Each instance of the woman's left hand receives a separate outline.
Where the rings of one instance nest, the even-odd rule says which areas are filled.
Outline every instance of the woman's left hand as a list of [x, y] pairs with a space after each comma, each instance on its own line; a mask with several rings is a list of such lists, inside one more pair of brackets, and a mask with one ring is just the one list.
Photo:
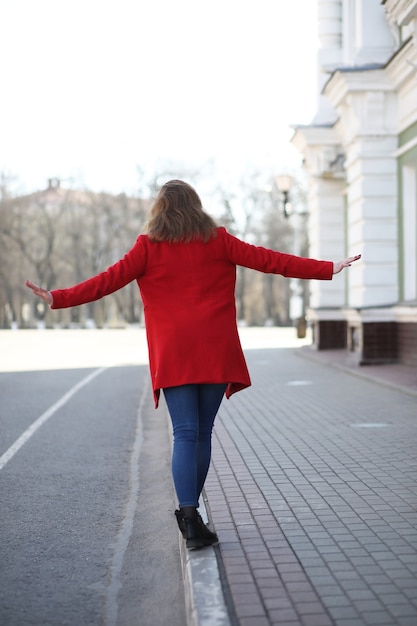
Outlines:
[[349, 257], [342, 261], [336, 262], [333, 265], [333, 274], [336, 274], [341, 272], [344, 268], [349, 267], [350, 267], [352, 263], [360, 259], [362, 255], [359, 255], [361, 254], [350, 257]]

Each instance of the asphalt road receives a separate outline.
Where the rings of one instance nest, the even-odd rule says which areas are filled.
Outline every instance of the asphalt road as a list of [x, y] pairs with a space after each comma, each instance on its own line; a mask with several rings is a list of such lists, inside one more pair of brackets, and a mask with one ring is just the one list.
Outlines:
[[186, 620], [177, 531], [173, 515], [175, 501], [170, 472], [170, 441], [165, 408], [154, 411], [150, 390], [143, 331], [0, 331], [0, 626], [137, 626], [184, 626]]

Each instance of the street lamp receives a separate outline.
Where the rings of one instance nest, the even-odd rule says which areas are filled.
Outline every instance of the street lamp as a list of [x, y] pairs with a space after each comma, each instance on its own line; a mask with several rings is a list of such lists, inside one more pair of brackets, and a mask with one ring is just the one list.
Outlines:
[[276, 176], [276, 184], [279, 191], [282, 195], [283, 201], [283, 213], [285, 218], [288, 218], [291, 213], [291, 206], [289, 200], [289, 193], [292, 186], [293, 180], [292, 176], [285, 174]]
[[[275, 181], [276, 186], [282, 197], [283, 209], [283, 214], [286, 219], [292, 216], [294, 254], [300, 256], [302, 253], [303, 240], [305, 235], [306, 222], [303, 218], [308, 215], [306, 211], [301, 212], [298, 210], [292, 211], [290, 200], [290, 193], [295, 181], [290, 175], [286, 174], [276, 176]], [[298, 279], [291, 279], [290, 282], [291, 293], [289, 303], [289, 316], [296, 323], [297, 337], [303, 339], [306, 335], [306, 318], [305, 313], [307, 294], [305, 281], [303, 282]], [[295, 183], [296, 200], [300, 201], [299, 186]], [[298, 202], [296, 202], [297, 207], [298, 209]]]

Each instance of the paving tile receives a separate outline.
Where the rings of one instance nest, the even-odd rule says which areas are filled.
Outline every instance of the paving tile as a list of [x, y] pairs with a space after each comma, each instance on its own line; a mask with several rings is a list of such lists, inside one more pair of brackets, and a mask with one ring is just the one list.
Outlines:
[[355, 603], [360, 600], [371, 600], [375, 599], [375, 595], [372, 589], [368, 587], [364, 587], [360, 589], [358, 588], [347, 591], [347, 595], [351, 601]]
[[355, 620], [356, 626], [359, 622], [360, 625], [360, 616], [357, 610], [353, 606], [347, 605], [341, 605], [337, 606], [333, 606], [327, 607], [331, 617], [338, 623], [339, 620], [347, 620], [345, 619]]
[[324, 606], [329, 609], [335, 607], [348, 607], [352, 605], [352, 601], [345, 595], [340, 593], [328, 595], [325, 589], [320, 595], [322, 601]]
[[270, 621], [267, 617], [263, 617], [257, 616], [255, 617], [242, 617], [240, 620], [240, 626], [270, 626], [271, 622]]
[[266, 600], [268, 598], [272, 598], [283, 597], [288, 598], [287, 590], [280, 586], [280, 582], [275, 580], [273, 585], [267, 586], [265, 581], [257, 581], [260, 586], [261, 584], [262, 592], [262, 598]]
[[384, 611], [364, 611], [361, 615], [361, 619], [364, 624], [371, 626], [393, 626], [393, 618], [388, 612]]
[[[294, 350], [251, 351], [247, 354], [254, 385], [222, 405], [213, 436], [213, 461], [207, 481], [207, 492], [212, 518], [220, 538], [219, 554], [235, 601], [240, 626], [286, 625], [291, 626], [359, 626], [364, 625], [415, 626], [417, 619], [415, 591], [417, 555], [415, 457], [415, 398], [299, 356]], [[352, 428], [352, 424], [371, 420], [371, 415], [394, 426], [380, 430]], [[312, 379], [312, 385], [297, 388], [285, 385], [285, 379]]]
[[243, 583], [248, 583], [253, 584], [254, 579], [252, 574], [251, 572], [245, 573], [230, 572], [229, 570], [228, 575], [230, 582], [231, 585], [240, 585]]
[[367, 612], [384, 612], [384, 607], [382, 603], [377, 599], [373, 598], [374, 599], [362, 599], [353, 601], [353, 606], [357, 609], [360, 614]]
[[285, 626], [285, 625], [290, 626], [300, 625], [300, 620], [298, 615], [295, 609], [289, 608], [287, 609], [280, 609], [270, 610], [269, 613], [270, 623], [274, 625]]
[[412, 617], [405, 617], [397, 618], [396, 625], [397, 626], [415, 626], [416, 622], [415, 616], [410, 616]]
[[296, 605], [300, 613], [309, 612], [309, 607], [313, 605], [319, 605], [318, 597], [315, 591], [305, 591], [301, 592], [291, 592], [290, 595], [291, 599]]
[[389, 610], [390, 614], [395, 618], [411, 617], [416, 616], [416, 608], [408, 604], [398, 604], [396, 605], [390, 605]]
[[242, 580], [235, 577], [239, 575], [228, 575], [228, 581], [231, 593], [248, 593], [257, 592], [257, 587], [255, 582], [253, 578], [249, 579]]
[[325, 613], [319, 613], [307, 615], [302, 615], [300, 619], [302, 626], [334, 626], [334, 623], [330, 616]]
[[273, 578], [277, 576], [277, 572], [275, 567], [270, 567], [260, 566], [258, 567], [252, 563], [251, 564], [252, 566], [252, 570], [256, 579], [257, 580], [261, 580], [265, 578], [269, 579]]
[[292, 602], [288, 598], [284, 597], [270, 597], [268, 598], [264, 598], [264, 602], [268, 612], [272, 610], [284, 610], [291, 609], [293, 606]]

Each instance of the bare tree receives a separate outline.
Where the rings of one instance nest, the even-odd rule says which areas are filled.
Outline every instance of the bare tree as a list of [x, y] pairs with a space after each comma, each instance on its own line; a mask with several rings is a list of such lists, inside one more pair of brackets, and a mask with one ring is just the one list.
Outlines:
[[[29, 270], [35, 271], [38, 280], [48, 288], [55, 283], [56, 277], [55, 257], [57, 241], [57, 226], [60, 216], [52, 213], [46, 199], [34, 194], [16, 199], [8, 199], [2, 202], [2, 209], [1, 236], [9, 257], [8, 265], [12, 265], [11, 274], [7, 276], [3, 271], [3, 277], [9, 305], [13, 313], [14, 321], [22, 322], [21, 316], [23, 301], [23, 281]], [[41, 303], [34, 303], [34, 315], [39, 321], [45, 317], [46, 309]], [[13, 280], [13, 288], [8, 281]]]
[[[49, 289], [59, 286], [67, 286], [81, 281], [111, 265], [132, 246], [143, 225], [146, 211], [146, 202], [138, 198], [129, 198], [123, 194], [116, 196], [94, 193], [88, 190], [64, 189], [56, 179], [51, 179], [47, 189], [26, 196], [10, 197], [3, 190], [0, 205], [0, 287], [1, 325], [8, 326], [15, 321], [18, 325], [30, 324], [32, 319], [52, 319], [47, 310], [30, 299], [24, 286], [24, 279], [29, 276]], [[106, 301], [54, 314], [54, 321], [65, 325], [69, 323], [84, 323], [85, 318], [94, 319], [96, 324], [101, 325], [108, 322], [109, 316], [115, 312], [122, 318], [130, 322], [139, 321], [141, 314], [138, 297], [134, 304], [132, 289], [127, 289]], [[34, 307], [31, 314], [27, 314], [28, 301]]]
[[[293, 234], [291, 223], [284, 218], [278, 191], [262, 173], [252, 171], [247, 174], [233, 194], [229, 192], [223, 192], [223, 202], [224, 210], [221, 216], [224, 225], [232, 232], [247, 242], [285, 252], [292, 252], [291, 245]], [[289, 281], [279, 276], [267, 274], [263, 275], [241, 267], [237, 267], [236, 300], [238, 321], [251, 325], [276, 324], [289, 323]]]
[[[88, 190], [71, 194], [66, 201], [66, 232], [63, 238], [63, 248], [65, 256], [66, 272], [69, 284], [77, 283], [104, 270], [121, 258], [134, 243], [144, 224], [147, 206], [147, 202], [141, 199], [129, 197], [122, 193], [116, 196], [105, 193], [98, 194]], [[90, 303], [81, 309], [72, 309], [72, 323], [79, 323], [81, 313], [92, 323], [101, 326], [108, 323], [139, 322], [141, 317], [140, 301], [132, 285], [106, 299]]]
[[[98, 302], [73, 309], [56, 311], [53, 316], [46, 310], [36, 306], [23, 286], [25, 278], [30, 277], [49, 289], [72, 285], [104, 270], [124, 255], [132, 246], [143, 228], [151, 201], [163, 182], [172, 178], [186, 179], [200, 191], [204, 205], [208, 204], [210, 213], [233, 234], [250, 243], [284, 251], [291, 252], [292, 230], [290, 224], [283, 216], [276, 190], [262, 174], [254, 171], [247, 173], [237, 187], [226, 189], [220, 185], [207, 169], [163, 163], [146, 179], [143, 169], [138, 168], [138, 195], [134, 197], [93, 192], [87, 189], [63, 188], [58, 179], [50, 179], [47, 189], [26, 196], [12, 197], [5, 177], [1, 178], [0, 215], [0, 326], [7, 327], [11, 324], [30, 325], [33, 319], [64, 325], [93, 323], [98, 326], [123, 323], [140, 323], [142, 319], [142, 307], [135, 283]], [[239, 267], [237, 271], [236, 300], [238, 320], [247, 324], [288, 323], [288, 281], [275, 276], [264, 275]]]

